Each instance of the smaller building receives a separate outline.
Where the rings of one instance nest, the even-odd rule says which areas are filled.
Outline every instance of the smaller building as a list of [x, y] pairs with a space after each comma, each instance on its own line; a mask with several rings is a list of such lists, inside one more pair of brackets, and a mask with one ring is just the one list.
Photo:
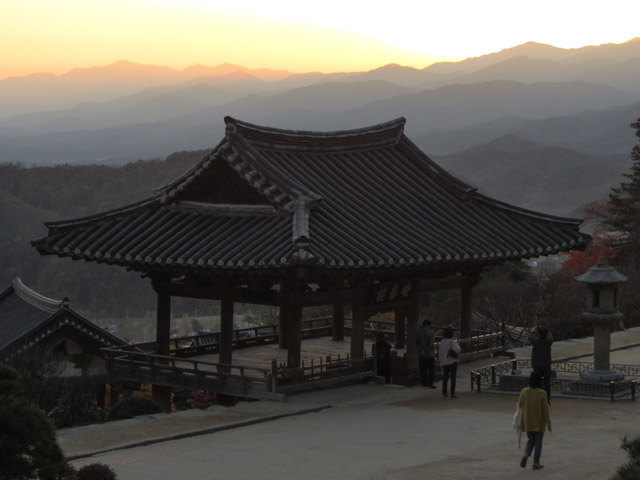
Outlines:
[[62, 366], [60, 375], [65, 377], [76, 376], [106, 376], [104, 357], [100, 348], [126, 345], [124, 341], [96, 325], [71, 309], [67, 299], [55, 300], [46, 297], [25, 286], [17, 274], [13, 279], [12, 284], [0, 294], [0, 362], [10, 363], [18, 356], [33, 353], [40, 355], [51, 354]]

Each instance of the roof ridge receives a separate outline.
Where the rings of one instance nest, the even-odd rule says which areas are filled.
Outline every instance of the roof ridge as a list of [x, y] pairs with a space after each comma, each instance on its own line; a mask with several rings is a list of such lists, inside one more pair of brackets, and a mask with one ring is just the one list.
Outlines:
[[356, 129], [329, 131], [324, 132], [303, 130], [291, 130], [257, 125], [238, 120], [227, 115], [224, 120], [227, 127], [233, 126], [240, 136], [252, 145], [263, 148], [304, 151], [327, 151], [333, 149], [337, 151], [343, 151], [351, 149], [365, 149], [396, 144], [403, 135], [406, 119], [402, 117], [386, 122]]
[[44, 311], [51, 312], [55, 312], [63, 308], [63, 306], [68, 305], [68, 299], [56, 300], [52, 299], [32, 290], [23, 283], [20, 277], [16, 274], [13, 278], [13, 289], [17, 296], [28, 303]]
[[[132, 211], [137, 209], [146, 207], [162, 201], [162, 197], [160, 195], [156, 195], [131, 204], [130, 204], [107, 211], [67, 220], [58, 221], [44, 222], [44, 226], [51, 228], [63, 228], [83, 223], [89, 223], [95, 219], [103, 220], [107, 218]], [[32, 245], [35, 242], [39, 241], [39, 238], [31, 241]]]

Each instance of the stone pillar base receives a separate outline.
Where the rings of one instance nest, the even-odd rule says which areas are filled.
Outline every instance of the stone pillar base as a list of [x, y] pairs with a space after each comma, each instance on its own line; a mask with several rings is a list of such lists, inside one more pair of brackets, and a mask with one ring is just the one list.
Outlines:
[[619, 381], [624, 380], [625, 376], [623, 373], [618, 372], [614, 370], [591, 370], [589, 371], [582, 372], [580, 376], [582, 380], [604, 382]]

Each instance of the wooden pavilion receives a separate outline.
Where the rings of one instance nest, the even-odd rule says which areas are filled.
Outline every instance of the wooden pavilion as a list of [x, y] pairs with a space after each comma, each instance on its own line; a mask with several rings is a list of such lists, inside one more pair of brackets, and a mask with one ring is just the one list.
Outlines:
[[[555, 217], [523, 209], [489, 198], [446, 172], [423, 153], [404, 134], [404, 118], [361, 129], [332, 132], [291, 131], [259, 126], [226, 117], [226, 134], [214, 150], [181, 177], [156, 191], [153, 197], [122, 208], [79, 219], [46, 223], [48, 235], [32, 242], [40, 253], [121, 266], [148, 276], [157, 294], [157, 353], [169, 353], [171, 296], [221, 300], [220, 362], [231, 364], [234, 302], [274, 305], [280, 307], [280, 348], [286, 348], [290, 366], [300, 362], [302, 308], [312, 305], [333, 305], [333, 338], [341, 340], [344, 334], [344, 304], [351, 303], [352, 318], [350, 348], [352, 359], [363, 356], [365, 323], [369, 315], [382, 311], [395, 311], [396, 346], [413, 345], [418, 322], [420, 293], [436, 289], [458, 289], [461, 293], [461, 338], [471, 334], [471, 293], [483, 270], [499, 263], [584, 248], [590, 237], [579, 231], [581, 220]], [[417, 352], [407, 348], [408, 363], [416, 362]], [[158, 396], [167, 394], [160, 388], [156, 389]]]

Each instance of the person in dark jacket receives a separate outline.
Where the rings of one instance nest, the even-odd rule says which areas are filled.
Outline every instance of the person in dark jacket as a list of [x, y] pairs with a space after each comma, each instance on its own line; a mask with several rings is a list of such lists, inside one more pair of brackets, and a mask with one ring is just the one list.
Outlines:
[[387, 384], [391, 383], [391, 358], [390, 360], [391, 345], [385, 338], [384, 333], [378, 332], [376, 336], [376, 342], [374, 345], [376, 364], [376, 375], [379, 376], [384, 377]]
[[550, 386], [552, 359], [551, 358], [551, 346], [553, 343], [553, 337], [546, 327], [542, 326], [538, 326], [535, 330], [534, 334], [529, 339], [532, 345], [531, 362], [534, 371], [539, 373], [542, 376], [544, 389], [547, 394], [547, 400], [550, 405]]
[[434, 384], [434, 371], [435, 355], [434, 346], [435, 336], [430, 326], [431, 322], [425, 319], [422, 324], [416, 335], [416, 344], [419, 356], [419, 368], [423, 387], [437, 388]]

